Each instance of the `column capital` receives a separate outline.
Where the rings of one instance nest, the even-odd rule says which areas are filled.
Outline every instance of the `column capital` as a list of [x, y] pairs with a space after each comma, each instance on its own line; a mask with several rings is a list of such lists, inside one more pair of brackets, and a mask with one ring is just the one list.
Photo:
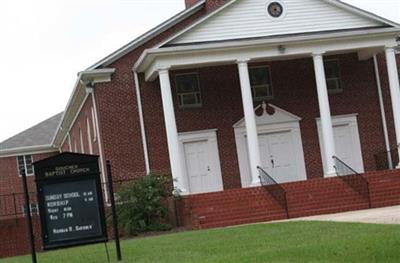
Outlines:
[[325, 53], [324, 51], [314, 51], [316, 52], [312, 52], [311, 56], [314, 57], [323, 57]]
[[395, 52], [397, 47], [387, 46], [384, 48], [387, 53], [388, 51], [391, 52]]
[[249, 58], [246, 58], [242, 59], [237, 59], [236, 62], [238, 65], [249, 64], [247, 63], [251, 60]]
[[159, 74], [168, 73], [170, 69], [170, 67], [168, 66], [164, 66], [166, 67], [159, 67], [157, 70]]

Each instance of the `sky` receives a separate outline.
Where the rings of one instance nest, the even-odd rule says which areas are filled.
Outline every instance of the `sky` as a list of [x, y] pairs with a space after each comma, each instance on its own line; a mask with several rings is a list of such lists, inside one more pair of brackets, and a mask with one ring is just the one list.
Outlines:
[[[84, 70], [93, 64], [132, 40], [180, 11], [184, 9], [184, 0], [37, 0], [1, 0], [0, 7], [0, 142], [60, 112], [64, 110], [72, 91], [78, 72]], [[346, 2], [394, 21], [400, 23], [400, 0], [344, 0]]]

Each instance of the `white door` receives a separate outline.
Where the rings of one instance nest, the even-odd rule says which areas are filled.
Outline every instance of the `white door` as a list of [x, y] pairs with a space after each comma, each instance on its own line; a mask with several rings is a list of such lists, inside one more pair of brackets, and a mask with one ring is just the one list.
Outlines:
[[296, 161], [295, 154], [296, 149], [294, 146], [292, 136], [290, 132], [283, 132], [259, 135], [260, 152], [261, 156], [261, 162], [264, 170], [268, 172], [278, 183], [290, 182], [294, 181], [301, 180], [298, 169]]
[[198, 141], [196, 142], [188, 142], [183, 144], [185, 157], [186, 168], [187, 176], [188, 174], [190, 192], [194, 194], [199, 193], [203, 193], [216, 191], [221, 190], [219, 182], [217, 175], [218, 171], [214, 167], [211, 160], [209, 150], [209, 141]]
[[353, 149], [351, 140], [350, 139], [350, 133], [349, 126], [347, 125], [340, 125], [342, 126], [338, 126], [334, 127], [334, 132], [335, 148], [337, 157], [350, 166], [354, 164], [353, 159], [352, 149]]
[[[362, 173], [364, 172], [364, 168], [362, 156], [361, 146], [359, 134], [356, 113], [351, 115], [335, 116], [332, 117], [333, 127], [333, 132], [335, 147], [335, 155], [341, 160], [357, 172]], [[324, 171], [326, 171], [326, 159], [324, 150], [324, 146], [322, 138], [322, 133], [320, 119], [317, 120], [319, 140], [321, 148], [321, 155], [323, 162]]]
[[262, 134], [264, 135], [259, 135], [259, 144], [261, 161], [261, 165], [264, 170], [271, 175], [272, 175], [272, 157], [270, 151], [268, 136], [267, 134]]

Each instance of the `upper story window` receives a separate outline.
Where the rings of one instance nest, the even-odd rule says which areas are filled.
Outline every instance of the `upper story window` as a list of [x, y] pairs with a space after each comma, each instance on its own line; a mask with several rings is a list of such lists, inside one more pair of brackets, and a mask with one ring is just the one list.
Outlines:
[[326, 78], [328, 92], [331, 94], [339, 93], [343, 91], [340, 78], [340, 72], [339, 61], [335, 59], [331, 60], [328, 60], [324, 61], [324, 63]]
[[30, 155], [26, 155], [22, 156], [18, 156], [17, 158], [18, 168], [19, 175], [22, 175], [22, 170], [25, 170], [26, 176], [32, 176], [34, 173], [32, 162], [32, 156]]
[[188, 73], [186, 74], [182, 74], [176, 75], [176, 86], [178, 98], [179, 107], [183, 108], [198, 107], [202, 106], [201, 94], [200, 89], [199, 75], [196, 73]]
[[[32, 217], [34, 215], [39, 215], [39, 209], [38, 204], [33, 204], [33, 203], [29, 205], [30, 209], [29, 209]], [[28, 210], [26, 205], [23, 205], [22, 208], [22, 213], [25, 218], [27, 214], [27, 210]]]
[[255, 67], [250, 67], [249, 69], [249, 73], [251, 85], [253, 100], [256, 101], [261, 101], [271, 99], [273, 98], [272, 82], [271, 81], [270, 67], [268, 66], [259, 66]]

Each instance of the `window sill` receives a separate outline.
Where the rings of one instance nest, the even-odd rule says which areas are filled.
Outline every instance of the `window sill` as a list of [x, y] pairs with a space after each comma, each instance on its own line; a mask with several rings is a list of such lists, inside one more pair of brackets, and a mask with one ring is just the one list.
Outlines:
[[263, 97], [257, 98], [253, 98], [253, 102], [259, 103], [258, 102], [270, 101], [274, 99], [274, 97], [272, 96], [268, 96], [270, 97]]
[[343, 89], [339, 89], [337, 90], [328, 90], [328, 95], [333, 95], [342, 94], [343, 93]]
[[199, 105], [191, 105], [179, 106], [180, 111], [181, 110], [185, 110], [198, 109], [203, 107], [203, 105], [201, 104]]

